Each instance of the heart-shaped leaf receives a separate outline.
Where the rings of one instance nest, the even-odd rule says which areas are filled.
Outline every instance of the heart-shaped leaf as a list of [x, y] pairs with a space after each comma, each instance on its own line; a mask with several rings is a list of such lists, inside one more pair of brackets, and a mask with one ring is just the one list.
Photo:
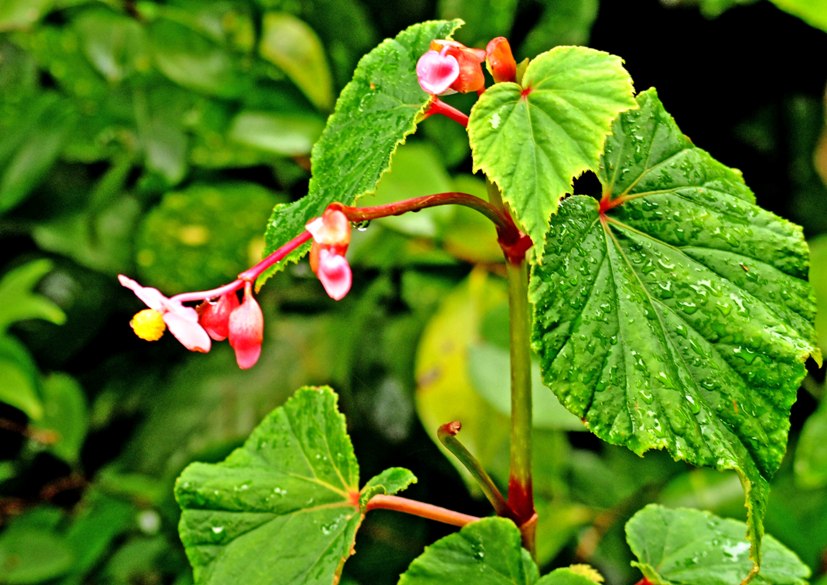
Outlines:
[[[633, 563], [653, 585], [729, 585], [740, 582], [750, 571], [752, 563], [749, 557], [750, 544], [743, 539], [745, 525], [737, 520], [719, 518], [710, 513], [691, 509], [670, 509], [650, 504], [635, 514], [626, 525], [627, 540], [638, 561]], [[760, 573], [751, 581], [753, 585], [805, 585], [811, 570], [792, 552], [772, 537], [767, 535], [764, 543], [763, 560]]]
[[267, 585], [296, 583], [328, 585], [337, 579], [344, 563], [352, 552], [355, 535], [363, 516], [362, 501], [377, 493], [392, 493], [416, 480], [407, 470], [389, 470], [367, 484], [365, 499], [358, 488], [359, 472], [343, 416], [336, 409], [337, 396], [328, 388], [304, 388], [266, 418], [253, 432], [244, 445], [219, 464], [193, 463], [185, 469], [176, 484], [175, 495], [183, 510], [179, 530], [198, 583], [214, 585], [241, 582], [250, 585]]
[[504, 199], [512, 209], [518, 222], [539, 247], [548, 229], [549, 218], [564, 195], [571, 192], [572, 179], [587, 170], [596, 170], [612, 122], [619, 113], [635, 106], [632, 82], [619, 57], [584, 47], [563, 46], [543, 53], [530, 62], [519, 85], [515, 83], [497, 83], [486, 91], [472, 109], [468, 130], [474, 161], [474, 171], [481, 170], [501, 188]]
[[564, 201], [550, 229], [541, 263], [533, 269], [530, 295], [534, 305], [534, 343], [539, 354], [545, 383], [554, 389], [565, 406], [584, 420], [595, 434], [610, 443], [624, 445], [639, 455], [650, 449], [667, 449], [674, 458], [722, 470], [737, 470], [747, 493], [749, 535], [757, 563], [769, 482], [784, 454], [789, 425], [789, 411], [805, 371], [803, 363], [810, 354], [820, 359], [814, 340], [812, 295], [807, 280], [807, 249], [800, 228], [756, 206], [739, 173], [720, 164], [684, 137], [664, 109], [653, 89], [638, 96], [639, 108], [621, 115], [607, 143], [599, 174], [604, 187], [603, 203], [579, 195]]
[[486, 518], [465, 526], [457, 533], [446, 537], [427, 547], [424, 553], [414, 560], [406, 572], [400, 577], [399, 585], [442, 585], [446, 583], [472, 583], [476, 585], [533, 585], [539, 577], [538, 569], [528, 552], [521, 545], [520, 531], [512, 521], [501, 518]]
[[[276, 206], [266, 230], [267, 249], [271, 251], [302, 232], [307, 221], [321, 214], [330, 203], [337, 202], [352, 204], [357, 198], [374, 190], [380, 178], [389, 167], [393, 153], [416, 128], [417, 121], [431, 98], [418, 85], [415, 67], [418, 58], [429, 49], [430, 40], [449, 37], [462, 21], [431, 21], [411, 26], [392, 39], [387, 39], [360, 60], [352, 80], [342, 91], [327, 125], [312, 151], [312, 175], [307, 196], [292, 204]], [[295, 260], [306, 250], [306, 246], [289, 257]]]

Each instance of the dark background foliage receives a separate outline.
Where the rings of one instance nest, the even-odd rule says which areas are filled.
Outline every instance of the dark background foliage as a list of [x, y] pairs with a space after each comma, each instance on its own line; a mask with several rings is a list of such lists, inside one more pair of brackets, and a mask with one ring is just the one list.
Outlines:
[[[504, 352], [497, 252], [488, 229], [461, 215], [429, 214], [374, 224], [355, 238], [351, 255], [356, 275], [354, 291], [340, 304], [327, 299], [305, 265], [294, 266], [269, 282], [260, 297], [267, 319], [263, 358], [253, 371], [239, 372], [226, 345], [206, 355], [190, 355], [168, 336], [154, 345], [137, 340], [126, 325], [140, 303], [114, 277], [121, 271], [170, 294], [224, 283], [258, 257], [272, 205], [302, 197], [307, 187], [310, 147], [359, 58], [379, 41], [420, 20], [460, 16], [468, 22], [457, 38], [477, 46], [498, 35], [509, 36], [519, 60], [563, 43], [587, 44], [622, 56], [639, 90], [656, 85], [663, 102], [692, 140], [725, 164], [741, 169], [762, 206], [802, 225], [813, 247], [813, 281], [825, 304], [827, 206], [824, 92], [827, 81], [827, 34], [763, 0], [719, 11], [734, 2], [677, 3], [558, 0], [405, 2], [250, 0], [139, 2], [64, 0], [11, 1], [0, 5], [0, 279], [0, 398], [0, 583], [189, 583], [191, 575], [176, 533], [178, 510], [172, 497], [173, 479], [190, 460], [219, 460], [248, 434], [263, 416], [303, 384], [329, 383], [340, 392], [364, 478], [390, 465], [406, 466], [420, 478], [407, 496], [483, 515], [489, 510], [434, 444], [432, 422], [453, 408], [470, 410], [468, 438], [498, 480], [505, 479], [504, 439], [495, 431], [504, 416], [485, 399], [484, 387], [498, 374], [479, 354], [479, 344]], [[540, 553], [543, 563], [591, 562], [613, 583], [635, 582], [621, 526], [646, 502], [696, 506], [742, 518], [742, 493], [736, 477], [679, 466], [656, 453], [642, 459], [600, 443], [562, 419], [538, 429], [537, 481], [542, 515]], [[823, 582], [827, 558], [827, 466], [818, 448], [827, 434], [823, 374], [813, 368], [794, 408], [789, 458], [776, 479], [766, 529], [799, 554]], [[470, 176], [467, 145], [460, 129], [435, 118], [423, 124], [375, 195], [379, 201], [453, 188], [480, 192], [479, 179]], [[449, 530], [417, 519], [377, 511], [369, 516], [345, 571], [346, 583], [392, 583], [423, 547]], [[461, 394], [429, 400], [428, 366], [438, 358], [422, 336], [454, 335], [465, 330], [470, 338], [450, 375], [473, 395], [473, 410]], [[469, 277], [487, 301], [447, 322], [452, 299], [468, 294]], [[592, 188], [587, 176], [575, 188]]]

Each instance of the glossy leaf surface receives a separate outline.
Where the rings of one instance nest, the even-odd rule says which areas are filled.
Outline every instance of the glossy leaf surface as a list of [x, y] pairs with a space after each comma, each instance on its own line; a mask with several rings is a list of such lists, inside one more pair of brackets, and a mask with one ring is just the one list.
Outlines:
[[530, 62], [519, 85], [515, 83], [498, 83], [487, 89], [472, 109], [468, 129], [474, 160], [474, 171], [481, 170], [499, 186], [517, 221], [538, 245], [542, 242], [548, 228], [549, 216], [557, 209], [558, 201], [571, 190], [572, 180], [585, 171], [597, 168], [605, 139], [616, 116], [635, 105], [631, 80], [618, 57], [583, 47], [557, 47], [538, 56]]
[[[321, 214], [327, 205], [336, 201], [351, 205], [359, 197], [373, 191], [382, 175], [388, 168], [394, 151], [416, 127], [417, 120], [430, 99], [419, 86], [414, 68], [419, 56], [427, 50], [432, 39], [449, 37], [460, 21], [432, 21], [409, 27], [393, 39], [387, 39], [360, 60], [351, 82], [342, 90], [334, 111], [312, 152], [312, 177], [307, 195], [296, 203], [275, 208], [266, 231], [267, 249], [272, 250], [299, 234], [307, 221]], [[294, 253], [291, 257], [296, 260], [301, 253]]]
[[540, 357], [545, 380], [570, 410], [584, 419], [596, 436], [640, 454], [651, 449], [666, 449], [674, 457], [696, 465], [738, 471], [746, 490], [751, 542], [760, 543], [769, 482], [784, 454], [789, 424], [789, 410], [805, 372], [803, 363], [809, 355], [820, 357], [813, 341], [813, 303], [807, 278], [807, 250], [800, 228], [757, 207], [740, 174], [717, 162], [682, 135], [652, 89], [639, 96], [639, 108], [622, 115], [607, 143], [599, 174], [611, 207], [601, 214], [597, 200], [578, 195], [565, 201], [554, 219], [541, 263], [533, 268], [531, 296], [535, 308], [533, 338]]
[[[345, 426], [344, 418], [336, 409], [337, 396], [328, 388], [306, 388], [299, 391], [281, 407], [272, 412], [253, 432], [244, 445], [219, 464], [194, 463], [186, 468], [176, 484], [176, 497], [183, 511], [179, 530], [198, 583], [216, 584], [243, 581], [251, 585], [285, 583], [328, 584], [335, 581], [352, 550], [356, 531], [362, 519], [358, 481], [359, 470]], [[410, 472], [385, 472], [386, 477], [370, 484], [374, 494], [379, 482], [387, 493], [404, 487], [412, 481]]]
[[[749, 556], [750, 544], [742, 538], [746, 527], [739, 521], [719, 518], [710, 513], [686, 508], [670, 509], [657, 505], [649, 505], [634, 515], [626, 525], [627, 540], [638, 561], [633, 563], [653, 585], [728, 585], [739, 583], [750, 572], [752, 563]], [[810, 571], [797, 556], [771, 536], [766, 536], [763, 552], [763, 561], [760, 573], [750, 582], [754, 585], [805, 585]]]
[[485, 518], [464, 527], [457, 533], [444, 538], [429, 546], [423, 554], [417, 558], [400, 578], [399, 585], [442, 585], [446, 583], [473, 583], [477, 585], [531, 585], [538, 580], [538, 570], [528, 552], [522, 548], [519, 529], [509, 520], [498, 518]]

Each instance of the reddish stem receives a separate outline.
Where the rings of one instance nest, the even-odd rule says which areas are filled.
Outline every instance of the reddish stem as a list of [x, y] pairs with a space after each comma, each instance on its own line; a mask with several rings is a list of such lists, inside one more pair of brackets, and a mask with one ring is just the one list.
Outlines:
[[376, 495], [369, 500], [366, 507], [366, 511], [381, 509], [392, 510], [437, 521], [454, 526], [461, 527], [481, 519], [480, 518], [433, 505], [392, 495]]
[[466, 114], [442, 101], [439, 97], [434, 95], [427, 109], [424, 113], [424, 117], [426, 118], [436, 114], [442, 115], [454, 121], [467, 128], [469, 118]]

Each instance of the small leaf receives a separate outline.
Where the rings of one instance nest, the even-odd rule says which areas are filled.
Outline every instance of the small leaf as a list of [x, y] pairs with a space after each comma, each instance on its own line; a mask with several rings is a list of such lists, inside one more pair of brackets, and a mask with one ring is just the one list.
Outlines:
[[304, 388], [271, 414], [255, 429], [242, 447], [218, 464], [193, 463], [185, 469], [176, 483], [176, 498], [183, 511], [179, 531], [194, 571], [196, 583], [217, 584], [234, 583], [241, 579], [248, 585], [297, 583], [327, 585], [337, 580], [344, 562], [351, 554], [356, 531], [363, 518], [359, 504], [358, 467], [342, 416], [336, 409], [337, 396], [328, 388]]
[[545, 381], [571, 411], [583, 418], [598, 437], [641, 454], [649, 449], [666, 449], [675, 458], [697, 465], [738, 471], [747, 495], [749, 535], [757, 562], [770, 479], [779, 467], [786, 445], [790, 412], [808, 355], [821, 359], [814, 340], [812, 295], [807, 281], [807, 248], [799, 228], [756, 206], [739, 173], [720, 164], [682, 135], [651, 89], [638, 97], [640, 109], [625, 113], [616, 123], [599, 174], [612, 208], [601, 214], [596, 200], [578, 195], [563, 202], [549, 232], [542, 263], [534, 267], [530, 295], [535, 308], [533, 341], [539, 353]]
[[10, 325], [18, 321], [29, 319], [42, 319], [57, 324], [62, 324], [67, 317], [57, 305], [47, 298], [34, 292], [34, 288], [41, 279], [53, 269], [53, 263], [47, 259], [41, 259], [26, 263], [7, 272], [0, 280], [0, 335], [4, 334]]
[[13, 338], [5, 336], [0, 336], [0, 381], [0, 402], [4, 402], [22, 411], [32, 420], [38, 420], [42, 418], [44, 410], [42, 399], [40, 395], [40, 382], [37, 367], [29, 353], [23, 345]]
[[777, 7], [794, 15], [797, 16], [812, 26], [827, 32], [827, 0], [771, 0]]
[[106, 9], [92, 9], [83, 11], [72, 23], [77, 30], [83, 52], [94, 68], [110, 82], [117, 83], [136, 71], [149, 69], [149, 59], [145, 29], [133, 18]]
[[231, 98], [243, 95], [246, 89], [246, 79], [237, 68], [237, 61], [229, 51], [188, 26], [170, 20], [158, 19], [149, 26], [149, 34], [151, 54], [159, 70], [172, 81], [188, 89], [224, 98]]
[[794, 467], [796, 480], [803, 487], [810, 489], [821, 488], [827, 485], [827, 450], [825, 446], [827, 442], [827, 399], [822, 399], [818, 409], [807, 419], [802, 430], [796, 450]]
[[[297, 202], [275, 207], [266, 232], [267, 251], [272, 251], [302, 232], [307, 221], [321, 214], [330, 203], [338, 201], [350, 205], [361, 196], [374, 190], [380, 178], [388, 168], [394, 151], [415, 130], [417, 121], [430, 98], [419, 86], [415, 71], [415, 64], [434, 38], [447, 38], [460, 25], [459, 21], [432, 21], [411, 26], [393, 39], [387, 39], [360, 60], [351, 82], [342, 90], [334, 111], [312, 153], [312, 176], [308, 194]], [[300, 251], [294, 253], [289, 257], [295, 261], [308, 249], [304, 246]]]
[[360, 501], [363, 508], [372, 497], [379, 494], [390, 495], [397, 493], [405, 489], [418, 480], [408, 469], [394, 467], [386, 470], [370, 479], [362, 489]]
[[498, 83], [486, 90], [472, 109], [468, 130], [474, 161], [474, 171], [481, 170], [499, 186], [517, 221], [539, 247], [547, 231], [550, 216], [557, 208], [558, 202], [571, 188], [573, 178], [588, 170], [596, 170], [612, 122], [619, 113], [634, 106], [632, 82], [619, 57], [584, 47], [557, 47], [538, 56], [530, 62], [522, 79], [522, 86], [515, 83]]
[[578, 567], [585, 567], [579, 564], [576, 568], [563, 568], [557, 569], [542, 577], [535, 585], [593, 585], [603, 583], [602, 576], [593, 569], [590, 569], [592, 573], [588, 573], [590, 576], [586, 576], [583, 569]]
[[443, 538], [426, 548], [425, 552], [412, 562], [407, 571], [400, 577], [399, 585], [443, 585], [447, 583], [467, 583], [477, 585], [533, 585], [538, 579], [538, 569], [527, 551], [522, 548], [520, 533], [512, 521], [501, 518], [486, 518], [463, 527], [458, 533]]
[[36, 425], [39, 430], [47, 430], [55, 434], [54, 442], [48, 445], [49, 450], [62, 459], [70, 463], [77, 463], [82, 445], [87, 431], [89, 421], [88, 408], [83, 390], [76, 380], [65, 374], [52, 374], [43, 380], [42, 389], [44, 408], [44, 416]]
[[322, 130], [324, 123], [318, 116], [295, 112], [275, 112], [246, 110], [238, 113], [232, 120], [228, 133], [229, 138], [234, 142], [280, 156], [301, 156], [309, 153]]
[[261, 38], [259, 49], [261, 56], [279, 67], [286, 74], [317, 108], [328, 111], [333, 104], [333, 90], [331, 73], [325, 55], [324, 47], [315, 32], [303, 21], [289, 14], [269, 12], [263, 15]]
[[[691, 509], [669, 509], [652, 503], [638, 512], [626, 524], [627, 541], [638, 560], [633, 563], [653, 585], [730, 585], [738, 583], [751, 571], [750, 544], [742, 538], [746, 528], [743, 522], [717, 517], [710, 513]], [[766, 535], [761, 570], [750, 583], [754, 585], [805, 585], [811, 571], [796, 555], [771, 536]]]

